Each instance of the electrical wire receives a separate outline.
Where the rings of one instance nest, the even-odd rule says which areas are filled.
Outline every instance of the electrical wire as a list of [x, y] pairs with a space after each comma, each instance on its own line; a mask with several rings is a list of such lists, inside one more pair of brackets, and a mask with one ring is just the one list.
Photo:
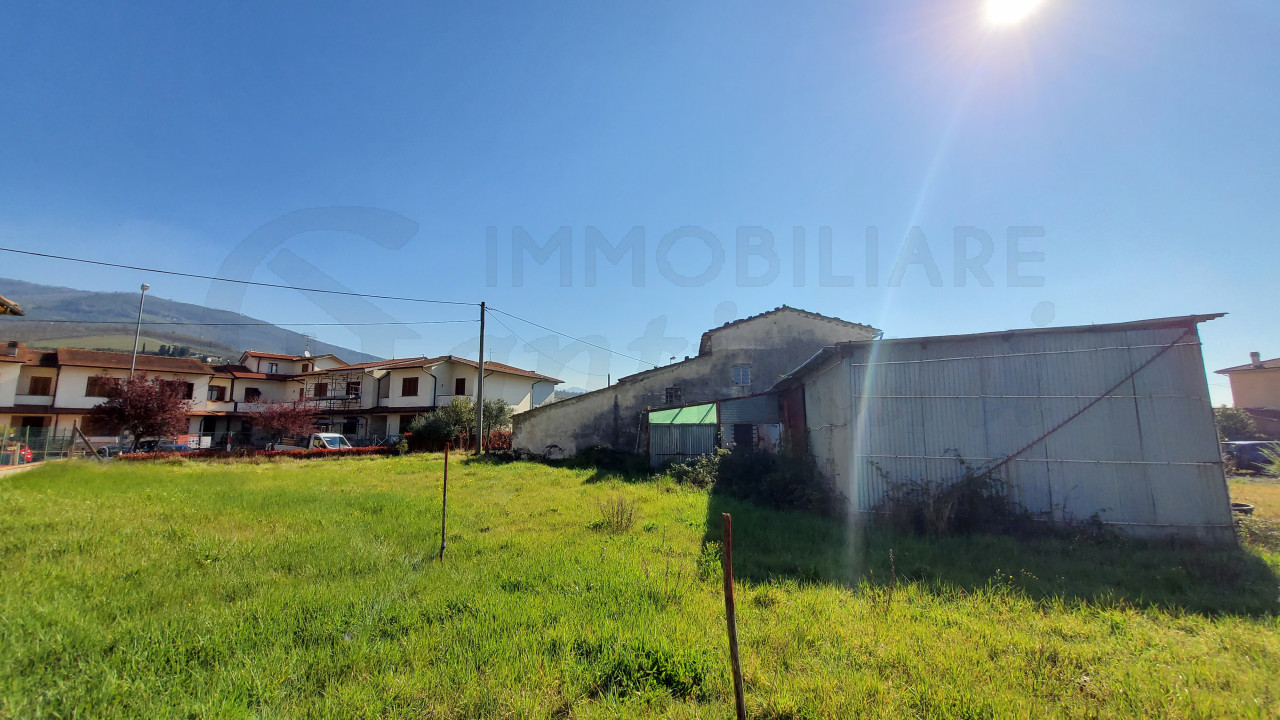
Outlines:
[[599, 377], [609, 377], [609, 375], [589, 372], [580, 370], [570, 366], [566, 363], [548, 355], [527, 341], [513, 330], [504, 322], [499, 317], [495, 316], [492, 318], [497, 322], [527, 347], [531, 348], [540, 355], [563, 368], [586, 376]]
[[16, 249], [12, 248], [0, 247], [0, 251], [30, 256], [152, 273], [253, 286], [354, 297], [398, 301], [478, 307], [479, 303], [382, 295], [336, 290], [303, 287], [280, 284], [235, 279], [137, 266]]
[[[399, 321], [373, 322], [355, 322], [345, 323], [341, 322], [321, 323], [265, 322], [267, 321], [239, 323], [229, 322], [224, 323], [212, 322], [172, 321], [144, 321], [139, 324], [145, 326], [150, 325], [216, 327], [236, 326], [293, 327], [303, 326], [312, 327], [339, 327], [436, 324], [477, 323], [478, 319]], [[2, 317], [0, 322], [77, 324], [92, 325], [137, 325], [137, 321], [131, 320], [110, 321], [106, 320], [81, 320], [22, 318]]]
[[490, 305], [487, 309], [501, 314], [547, 331], [605, 351], [632, 360], [657, 368], [657, 364], [613, 350], [605, 346], [600, 345], [569, 334], [558, 331], [548, 327], [494, 307]]

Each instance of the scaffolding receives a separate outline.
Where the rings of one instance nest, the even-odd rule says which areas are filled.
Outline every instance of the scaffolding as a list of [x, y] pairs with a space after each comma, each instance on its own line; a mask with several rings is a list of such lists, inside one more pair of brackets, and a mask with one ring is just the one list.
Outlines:
[[362, 394], [369, 389], [364, 386], [370, 382], [376, 384], [376, 380], [367, 376], [361, 371], [345, 371], [341, 369], [336, 369], [320, 375], [305, 377], [300, 399], [315, 406], [321, 414], [340, 414], [360, 411]]

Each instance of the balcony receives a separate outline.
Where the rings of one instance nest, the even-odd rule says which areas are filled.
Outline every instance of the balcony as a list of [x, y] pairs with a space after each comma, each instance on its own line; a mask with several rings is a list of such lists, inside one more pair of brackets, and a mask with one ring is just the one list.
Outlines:
[[17, 394], [14, 401], [16, 405], [25, 405], [52, 406], [54, 401], [54, 396], [50, 395], [27, 395]]

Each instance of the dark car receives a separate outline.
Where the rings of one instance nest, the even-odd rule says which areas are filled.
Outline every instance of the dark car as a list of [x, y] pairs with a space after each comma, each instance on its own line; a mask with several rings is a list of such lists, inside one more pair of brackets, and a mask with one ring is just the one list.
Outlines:
[[1272, 462], [1266, 453], [1270, 453], [1276, 456], [1280, 456], [1280, 441], [1235, 441], [1222, 443], [1223, 458], [1228, 467], [1240, 471], [1264, 472], [1269, 470]]

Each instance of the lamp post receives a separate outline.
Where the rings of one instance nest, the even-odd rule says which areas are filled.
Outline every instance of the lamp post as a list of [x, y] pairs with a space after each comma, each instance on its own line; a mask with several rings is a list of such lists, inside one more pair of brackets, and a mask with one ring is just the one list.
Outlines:
[[145, 294], [150, 288], [149, 284], [143, 283], [140, 287], [141, 291], [138, 315], [135, 334], [135, 340], [131, 362], [130, 377], [131, 381], [134, 376], [136, 365], [136, 359], [140, 335], [140, 329], [145, 298]]

